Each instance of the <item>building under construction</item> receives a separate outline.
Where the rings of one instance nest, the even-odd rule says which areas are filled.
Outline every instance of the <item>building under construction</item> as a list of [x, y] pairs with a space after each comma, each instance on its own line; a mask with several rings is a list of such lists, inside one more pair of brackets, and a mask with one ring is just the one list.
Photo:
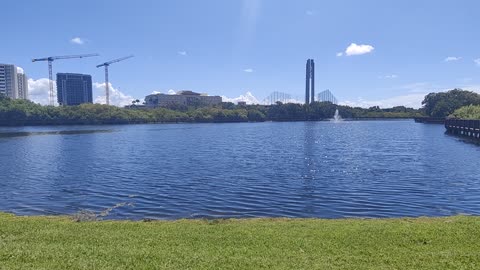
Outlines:
[[57, 93], [57, 100], [60, 105], [66, 106], [70, 106], [79, 105], [85, 103], [93, 103], [92, 86], [92, 76], [84, 74], [64, 73], [58, 73], [56, 77]]
[[291, 95], [286, 93], [276, 91], [272, 93], [267, 97], [265, 98], [263, 103], [267, 105], [273, 105], [277, 103], [278, 102], [285, 103], [289, 103], [293, 100], [292, 99]]
[[338, 100], [328, 89], [318, 94], [318, 101], [321, 102], [329, 102], [334, 104], [338, 104]]

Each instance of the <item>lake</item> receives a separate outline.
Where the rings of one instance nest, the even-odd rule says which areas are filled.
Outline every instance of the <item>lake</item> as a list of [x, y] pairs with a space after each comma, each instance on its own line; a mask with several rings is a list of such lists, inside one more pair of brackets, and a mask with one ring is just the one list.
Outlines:
[[462, 214], [480, 215], [480, 147], [446, 134], [443, 126], [419, 124], [406, 120], [402, 121], [368, 121], [213, 124], [178, 124], [103, 126], [72, 126], [0, 128], [0, 211], [12, 212], [20, 215], [49, 215], [72, 214], [81, 210], [100, 211], [121, 203], [128, 203], [112, 211], [108, 219], [142, 219], [288, 217], [342, 218], [347, 217], [393, 217], [442, 216]]

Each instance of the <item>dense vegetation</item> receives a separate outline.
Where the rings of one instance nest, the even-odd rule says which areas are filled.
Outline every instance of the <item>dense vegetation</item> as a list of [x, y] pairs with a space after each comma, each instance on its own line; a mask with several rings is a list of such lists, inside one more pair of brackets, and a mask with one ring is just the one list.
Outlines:
[[450, 115], [451, 118], [468, 119], [480, 120], [480, 105], [469, 105], [456, 110], [452, 115]]
[[427, 95], [422, 103], [426, 114], [431, 117], [435, 117], [444, 118], [452, 114], [456, 110], [462, 107], [470, 105], [480, 105], [480, 95], [474, 92], [461, 90], [462, 89], [455, 89], [447, 92], [431, 93]]
[[421, 116], [419, 111], [401, 106], [388, 109], [381, 109], [375, 106], [367, 109], [336, 105], [326, 102], [321, 103], [317, 102], [309, 106], [298, 104], [286, 104], [278, 103], [272, 106], [253, 105], [249, 106], [239, 106], [232, 103], [225, 103], [216, 107], [191, 107], [177, 106], [169, 108], [146, 109], [134, 105], [129, 108], [125, 108], [96, 104], [83, 104], [79, 106], [70, 106], [62, 107], [44, 106], [23, 100], [13, 100], [0, 96], [0, 125], [49, 125], [72, 124], [111, 124], [177, 122], [236, 122], [287, 121], [323, 120], [332, 118], [338, 108], [343, 118], [410, 118]]
[[87, 222], [75, 222], [67, 217], [19, 217], [0, 213], [0, 269], [232, 269], [478, 269], [480, 262], [480, 221], [478, 217], [463, 217], [404, 219], [351, 219], [341, 220], [295, 219], [206, 220], [190, 220], [147, 222], [117, 221]]

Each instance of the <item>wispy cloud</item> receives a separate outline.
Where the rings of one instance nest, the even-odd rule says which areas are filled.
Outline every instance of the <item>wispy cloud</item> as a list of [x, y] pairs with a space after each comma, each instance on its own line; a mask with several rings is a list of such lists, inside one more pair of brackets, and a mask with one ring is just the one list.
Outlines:
[[70, 42], [74, 44], [81, 45], [85, 43], [85, 42], [82, 38], [78, 37], [75, 37], [71, 39]]
[[462, 59], [462, 57], [458, 57], [450, 56], [444, 59], [445, 62], [451, 62], [458, 61]]
[[24, 74], [24, 69], [20, 67], [17, 66], [17, 73]]
[[424, 94], [437, 91], [441, 91], [441, 89], [448, 89], [445, 87], [443, 87], [439, 85], [428, 82], [413, 82], [415, 83], [411, 83], [403, 85], [397, 88], [403, 91], [407, 91], [409, 93], [422, 93]]
[[342, 53], [337, 53], [337, 56], [342, 56], [345, 54], [346, 56], [350, 56], [361, 55], [372, 53], [375, 49], [372, 45], [367, 45], [363, 44], [359, 45], [355, 43], [351, 43], [346, 49], [344, 54]]
[[311, 16], [315, 15], [316, 13], [316, 11], [314, 10], [307, 10], [306, 13], [306, 15]]
[[361, 98], [356, 99], [358, 100], [340, 102], [341, 105], [345, 105], [349, 106], [356, 107], [368, 108], [374, 106], [378, 106], [382, 108], [389, 108], [397, 106], [404, 106], [414, 108], [419, 108], [422, 106], [421, 104], [426, 94], [410, 94], [392, 97], [392, 98], [381, 99], [379, 100], [368, 100]]
[[247, 69], [242, 70], [247, 73], [252, 73], [255, 71], [251, 68], [247, 68]]
[[[171, 89], [167, 91], [166, 94], [171, 95], [175, 95], [177, 91], [176, 91], [172, 89]], [[160, 91], [154, 91], [150, 94], [164, 94], [164, 92]]]
[[422, 108], [422, 102], [427, 94], [433, 92], [445, 92], [451, 90], [455, 88], [459, 88], [465, 90], [472, 91], [480, 93], [480, 85], [471, 84], [467, 84], [457, 85], [453, 87], [440, 86], [433, 83], [427, 82], [417, 82], [398, 87], [397, 89], [407, 93], [396, 96], [388, 98], [375, 100], [364, 99], [360, 97], [355, 100], [349, 100], [341, 102], [342, 105], [355, 106], [366, 108], [374, 106], [378, 106], [382, 108], [390, 108], [396, 106], [403, 106], [415, 108]]
[[336, 54], [337, 57], [341, 57], [345, 54], [343, 52], [339, 52]]
[[476, 59], [474, 61], [479, 67], [480, 65], [480, 58]]
[[185, 51], [178, 51], [178, 54], [182, 56], [186, 56], [189, 54]]
[[390, 75], [386, 75], [381, 78], [390, 79], [397, 79], [399, 76], [395, 74], [388, 74]]

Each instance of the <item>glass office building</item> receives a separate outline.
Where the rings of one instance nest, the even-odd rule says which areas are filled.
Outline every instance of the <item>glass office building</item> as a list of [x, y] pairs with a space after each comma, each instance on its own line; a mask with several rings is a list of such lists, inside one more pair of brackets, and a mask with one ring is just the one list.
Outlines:
[[59, 104], [64, 106], [68, 106], [79, 105], [85, 103], [93, 103], [92, 90], [92, 79], [90, 75], [81, 74], [65, 73], [58, 73], [56, 78], [57, 86], [57, 99]]

